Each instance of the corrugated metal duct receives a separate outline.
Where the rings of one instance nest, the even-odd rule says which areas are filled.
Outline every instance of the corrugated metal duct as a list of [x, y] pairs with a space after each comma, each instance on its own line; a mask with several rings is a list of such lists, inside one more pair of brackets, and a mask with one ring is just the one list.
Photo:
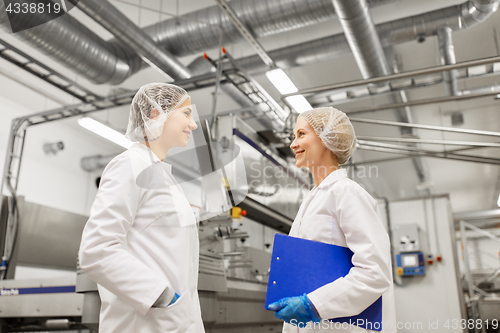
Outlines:
[[69, 0], [90, 17], [116, 36], [121, 43], [129, 47], [147, 63], [151, 66], [156, 67], [161, 71], [175, 79], [189, 79], [191, 75], [188, 69], [175, 58], [169, 51], [162, 49], [143, 31], [132, 22], [121, 12], [107, 1], [99, 0]]
[[382, 45], [365, 0], [332, 0], [335, 9], [344, 31], [345, 36], [348, 43], [364, 79], [374, 77], [387, 75], [391, 73], [391, 69], [386, 59]]
[[[453, 42], [452, 37], [452, 29], [448, 27], [442, 27], [438, 29], [438, 41], [440, 56], [440, 60], [442, 65], [456, 64], [456, 60]], [[443, 72], [443, 77], [445, 84], [446, 91], [448, 95], [456, 96], [459, 95], [457, 77], [458, 79], [458, 70], [453, 70], [448, 72]]]
[[[103, 83], [118, 84], [140, 70], [142, 62], [138, 55], [127, 45], [117, 40], [105, 41], [69, 15], [65, 15], [40, 26], [17, 33], [18, 38], [93, 82], [99, 84]], [[243, 39], [227, 17], [217, 5], [187, 14], [176, 19], [170, 19], [145, 28], [144, 32], [157, 43], [165, 47], [174, 55], [185, 55], [207, 50], [219, 46], [220, 27], [223, 28], [223, 43], [233, 43]], [[333, 19], [335, 14], [330, 0], [236, 0], [231, 2], [232, 8], [257, 37], [261, 37], [295, 29]], [[11, 32], [3, 2], [0, 1], [0, 28]], [[395, 0], [373, 0], [369, 3], [374, 6], [389, 3]], [[43, 14], [37, 16], [44, 20]], [[22, 15], [17, 19], [23, 19]]]
[[[436, 35], [439, 28], [445, 26], [449, 27], [454, 31], [466, 29], [484, 21], [498, 10], [499, 0], [472, 0], [461, 4], [414, 16], [380, 24], [375, 26], [383, 46], [398, 44]], [[288, 68], [307, 65], [321, 61], [325, 61], [351, 54], [350, 48], [344, 33], [326, 37], [267, 52], [280, 68]], [[268, 70], [257, 55], [238, 59], [237, 64], [252, 74], [261, 74]]]
[[[91, 81], [98, 84], [103, 83], [118, 84], [139, 70], [142, 62], [138, 56], [132, 56], [117, 42], [106, 42], [71, 16], [67, 14], [59, 18], [33, 28], [16, 33], [15, 36], [65, 66]], [[0, 28], [10, 33], [12, 33], [3, 1], [0, 1]], [[44, 12], [30, 17], [37, 18], [45, 22], [49, 20], [48, 13]], [[12, 15], [13, 20], [24, 20], [24, 15]]]
[[[98, 84], [102, 83], [119, 84], [140, 69], [142, 61], [131, 49], [116, 40], [106, 42], [69, 15], [64, 16], [40, 26], [17, 33], [17, 37], [93, 82]], [[238, 14], [254, 20], [250, 27], [257, 37], [261, 37], [321, 22], [336, 17], [330, 0], [281, 0], [277, 1], [259, 0], [235, 0], [230, 3]], [[498, 9], [498, 0], [472, 0], [463, 4], [427, 13], [382, 24], [375, 26], [384, 46], [393, 43], [399, 43], [437, 34], [437, 28], [447, 25], [454, 30], [464, 29], [483, 21]], [[219, 29], [215, 28], [210, 34], [207, 26], [213, 27], [229, 21], [220, 11], [218, 7], [214, 6], [159, 23], [143, 29], [157, 43], [168, 43], [170, 52], [175, 55], [186, 54], [188, 48], [192, 52], [209, 49], [218, 46]], [[279, 67], [286, 68], [310, 64], [335, 58], [352, 53], [343, 34], [332, 36], [268, 52]], [[262, 73], [268, 69], [257, 55], [238, 60], [238, 64], [251, 74]], [[0, 28], [10, 32], [10, 26], [7, 19], [4, 4], [0, 0]], [[371, 0], [370, 6], [383, 5], [394, 0]], [[232, 42], [242, 40], [238, 32], [230, 34], [226, 33]], [[258, 9], [258, 17], [251, 16], [251, 8]], [[175, 25], [175, 33], [166, 31], [167, 27]], [[193, 46], [186, 45], [186, 38], [193, 38], [191, 42]], [[247, 11], [245, 15], [238, 9], [238, 4]], [[191, 26], [194, 19], [198, 26]], [[211, 26], [200, 22], [211, 22]], [[206, 39], [212, 43], [204, 44]], [[269, 8], [268, 13], [263, 9]]]
[[[385, 76], [391, 74], [392, 71], [387, 60], [380, 40], [365, 0], [332, 0], [349, 45], [362, 75], [365, 79], [378, 76]], [[428, 178], [428, 173], [423, 160], [421, 157], [413, 157], [412, 161], [419, 180], [424, 183]], [[412, 119], [411, 112], [409, 108], [395, 110], [398, 121], [403, 122], [411, 123]], [[404, 91], [400, 91], [398, 95], [392, 95], [391, 98], [396, 102], [406, 101], [407, 97]], [[400, 130], [402, 135], [408, 134], [413, 135], [412, 131], [408, 132], [407, 127], [401, 127]]]

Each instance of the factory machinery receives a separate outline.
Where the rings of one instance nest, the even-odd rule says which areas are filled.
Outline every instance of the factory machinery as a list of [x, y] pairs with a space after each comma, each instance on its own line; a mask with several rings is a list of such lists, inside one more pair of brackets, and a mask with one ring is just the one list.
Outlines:
[[473, 212], [454, 214], [456, 228], [460, 230], [460, 246], [459, 250], [462, 254], [464, 274], [462, 278], [462, 285], [467, 305], [468, 317], [476, 321], [479, 320], [483, 323], [482, 327], [475, 327], [469, 332], [487, 333], [500, 332], [500, 242], [499, 222], [500, 210], [491, 210], [487, 211]]
[[[203, 179], [193, 179], [197, 173], [205, 171], [186, 168], [186, 153], [166, 158], [173, 166], [173, 174], [181, 183], [189, 178], [202, 189], [205, 205], [218, 196], [226, 199], [227, 210], [216, 215], [201, 207], [194, 208], [199, 220], [200, 249], [199, 292], [203, 319], [207, 332], [254, 332], [259, 331], [280, 332], [282, 323], [275, 318], [273, 312], [264, 310], [264, 304], [271, 253], [272, 236], [278, 231], [287, 233], [304, 195], [309, 191], [310, 179], [308, 175], [287, 162], [285, 157], [270, 143], [274, 132], [258, 133], [237, 116], [231, 114], [217, 118], [214, 138], [209, 138], [214, 160], [224, 162], [225, 185], [221, 191], [211, 188], [207, 190]], [[96, 285], [77, 266], [77, 254], [82, 231], [88, 217], [24, 201], [22, 197], [4, 197], [2, 207], [2, 221], [0, 225], [4, 228], [8, 225], [8, 208], [12, 206], [12, 201], [16, 199], [16, 209], [22, 222], [17, 231], [8, 267], [3, 272], [6, 278], [0, 281], [0, 315], [2, 326], [0, 332], [78, 330], [97, 332], [98, 326], [100, 302]], [[15, 266], [27, 266], [75, 271], [74, 275], [52, 279], [14, 280]], [[268, 236], [256, 241], [261, 246], [249, 246], [255, 233], [247, 232], [249, 224]], [[231, 209], [229, 192], [237, 205]], [[190, 152], [200, 158], [199, 148]], [[243, 167], [247, 179], [240, 179]], [[224, 154], [229, 154], [230, 158], [223, 158]]]

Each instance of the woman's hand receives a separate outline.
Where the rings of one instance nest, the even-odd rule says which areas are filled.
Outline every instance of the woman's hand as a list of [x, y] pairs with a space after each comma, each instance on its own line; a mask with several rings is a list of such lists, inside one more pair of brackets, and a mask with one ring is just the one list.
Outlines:
[[321, 322], [321, 318], [317, 314], [314, 306], [309, 299], [305, 293], [304, 295], [297, 297], [288, 297], [280, 299], [279, 301], [271, 304], [268, 307], [269, 310], [275, 311], [275, 316], [279, 319], [283, 320], [288, 323], [291, 323], [297, 325], [300, 323], [306, 323], [310, 321], [317, 323]]

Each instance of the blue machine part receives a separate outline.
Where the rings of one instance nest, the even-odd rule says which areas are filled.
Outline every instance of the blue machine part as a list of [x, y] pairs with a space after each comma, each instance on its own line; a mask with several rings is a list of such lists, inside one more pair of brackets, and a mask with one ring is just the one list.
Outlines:
[[32, 294], [40, 294], [63, 293], [74, 293], [77, 287], [73, 286], [54, 286], [52, 287], [47, 287], [25, 288], [4, 288], [0, 289], [0, 296], [14, 296]]
[[396, 256], [397, 262], [397, 271], [398, 275], [402, 276], [425, 275], [425, 269], [423, 256], [422, 252], [411, 252], [409, 253], [401, 253]]

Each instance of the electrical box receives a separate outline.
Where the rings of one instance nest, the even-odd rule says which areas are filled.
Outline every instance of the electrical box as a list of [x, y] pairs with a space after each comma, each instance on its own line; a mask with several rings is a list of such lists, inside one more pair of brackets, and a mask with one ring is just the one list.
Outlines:
[[419, 238], [419, 228], [417, 224], [404, 224], [398, 226], [396, 230], [396, 240], [399, 244], [399, 252], [414, 252], [421, 251], [421, 248]]
[[397, 274], [402, 276], [425, 275], [425, 269], [423, 255], [421, 251], [421, 246], [419, 234], [419, 228], [417, 224], [404, 224], [398, 226], [396, 230], [396, 240], [398, 243], [398, 254], [396, 255], [397, 263]]

